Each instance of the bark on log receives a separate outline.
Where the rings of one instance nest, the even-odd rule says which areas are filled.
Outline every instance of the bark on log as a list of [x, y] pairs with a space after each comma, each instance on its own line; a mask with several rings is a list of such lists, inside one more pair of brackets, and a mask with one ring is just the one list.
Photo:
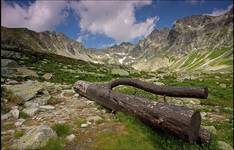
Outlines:
[[199, 133], [200, 126], [201, 120], [200, 112], [183, 106], [179, 106], [171, 105], [167, 103], [157, 102], [153, 102], [141, 97], [134, 96], [115, 92], [111, 91], [110, 86], [106, 85], [90, 84], [89, 83], [80, 81], [75, 84], [74, 90], [81, 95], [102, 105], [115, 111], [127, 112], [134, 115], [139, 118], [144, 120], [144, 121], [157, 128], [162, 129], [180, 137], [190, 143], [196, 143]]
[[111, 89], [119, 85], [127, 85], [142, 89], [148, 92], [153, 93], [160, 95], [175, 97], [182, 97], [195, 98], [199, 98], [206, 99], [208, 96], [208, 88], [206, 87], [202, 88], [196, 87], [188, 87], [162, 86], [156, 85], [152, 83], [143, 82], [143, 81], [136, 79], [125, 78], [121, 78], [113, 81], [107, 86]]

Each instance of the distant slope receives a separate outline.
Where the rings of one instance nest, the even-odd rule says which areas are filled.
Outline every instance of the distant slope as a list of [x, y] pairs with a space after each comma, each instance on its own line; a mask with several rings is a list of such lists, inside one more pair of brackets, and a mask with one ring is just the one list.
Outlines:
[[79, 59], [87, 61], [91, 61], [91, 60], [85, 53], [85, 49], [82, 45], [81, 43], [72, 40], [67, 37], [62, 33], [50, 32], [51, 31], [41, 32], [36, 32], [29, 30], [25, 28], [11, 28], [1, 27], [1, 44], [2, 48], [7, 47], [17, 47], [23, 50], [26, 49], [30, 49], [31, 51], [42, 52], [50, 53]]

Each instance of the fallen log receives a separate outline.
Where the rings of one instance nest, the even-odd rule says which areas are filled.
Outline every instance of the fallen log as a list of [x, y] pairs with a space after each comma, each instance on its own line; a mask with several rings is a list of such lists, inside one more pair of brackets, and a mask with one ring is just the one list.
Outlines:
[[[145, 86], [142, 81], [138, 80], [129, 80], [132, 81], [128, 83], [126, 79], [124, 80], [117, 80], [118, 82], [114, 81], [109, 84], [93, 84], [86, 82], [81, 81], [77, 82], [74, 86], [74, 90], [81, 95], [102, 105], [114, 111], [120, 111], [129, 113], [139, 118], [145, 122], [157, 128], [162, 129], [171, 133], [181, 138], [190, 143], [195, 143], [197, 140], [200, 134], [203, 135], [204, 130], [200, 130], [201, 118], [200, 112], [183, 106], [177, 106], [166, 103], [158, 102], [155, 101], [153, 102], [141, 97], [119, 93], [111, 91], [112, 88], [118, 85], [122, 84], [134, 86], [140, 88], [144, 90]], [[175, 95], [180, 96], [177, 94], [170, 94], [168, 91], [164, 92], [165, 89], [170, 91], [169, 87], [160, 89], [158, 86], [157, 90], [153, 90], [156, 94], [171, 95]], [[190, 88], [189, 92], [182, 92], [180, 88], [179, 92], [184, 98], [186, 95], [191, 98], [191, 92], [194, 91]], [[196, 93], [202, 97], [201, 92], [205, 95], [207, 90], [195, 89]], [[153, 86], [152, 84], [151, 88], [145, 88], [152, 93]], [[206, 142], [207, 140], [202, 139], [201, 142]], [[134, 81], [138, 81], [135, 84]], [[175, 92], [176, 90], [170, 90]]]
[[184, 87], [166, 86], [162, 86], [156, 85], [152, 83], [147, 83], [137, 79], [121, 78], [122, 79], [117, 79], [113, 81], [108, 84], [108, 88], [112, 89], [113, 88], [119, 85], [127, 85], [142, 89], [148, 92], [160, 95], [175, 97], [180, 97], [195, 98], [199, 98], [206, 99], [208, 96], [208, 88], [206, 87], [202, 88], [194, 87]]

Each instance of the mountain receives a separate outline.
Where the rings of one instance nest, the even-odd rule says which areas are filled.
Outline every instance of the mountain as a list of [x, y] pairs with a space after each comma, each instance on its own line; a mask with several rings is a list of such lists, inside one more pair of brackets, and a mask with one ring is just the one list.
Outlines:
[[[176, 21], [172, 28], [169, 32], [164, 29], [160, 32], [154, 31], [146, 38], [137, 45], [136, 46], [140, 54], [139, 59], [132, 65], [138, 69], [152, 71], [162, 67], [166, 67], [173, 70], [204, 70], [211, 71], [228, 70], [232, 69], [232, 60], [233, 52], [233, 13], [232, 9], [224, 15], [218, 16], [211, 16], [199, 15], [187, 17]], [[161, 39], [156, 41], [151, 39], [154, 37], [153, 39], [157, 39], [157, 37], [161, 37]]]
[[63, 34], [49, 31], [39, 33], [23, 28], [11, 28], [1, 27], [1, 34], [2, 38], [1, 42], [2, 46], [2, 51], [7, 47], [11, 46], [23, 49], [29, 49], [33, 51], [49, 53], [65, 56], [92, 62], [114, 64], [131, 66], [138, 70], [151, 71], [163, 70], [172, 72], [175, 71], [179, 72], [188, 71], [192, 72], [197, 71], [214, 72], [219, 71], [228, 72], [232, 71], [233, 59], [233, 8], [223, 15], [219, 16], [196, 15], [183, 18], [176, 21], [171, 29], [166, 28], [153, 30], [151, 34], [134, 45], [126, 42], [101, 49], [90, 49], [86, 48], [80, 43], [70, 39]]
[[3, 53], [7, 55], [7, 51], [4, 51], [4, 49], [10, 46], [11, 47], [19, 48], [23, 50], [26, 49], [37, 52], [50, 53], [69, 57], [88, 61], [92, 61], [91, 60], [85, 53], [85, 49], [82, 44], [76, 41], [72, 40], [67, 37], [62, 33], [58, 33], [49, 31], [41, 32], [36, 32], [29, 30], [25, 28], [13, 28], [1, 27], [1, 45]]

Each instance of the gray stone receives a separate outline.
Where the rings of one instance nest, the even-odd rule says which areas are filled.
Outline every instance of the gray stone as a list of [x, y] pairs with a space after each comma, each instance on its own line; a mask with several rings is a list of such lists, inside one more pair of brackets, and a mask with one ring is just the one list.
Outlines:
[[73, 134], [71, 134], [67, 136], [66, 139], [70, 142], [72, 142], [75, 138], [76, 136]]
[[49, 91], [43, 91], [43, 95], [40, 96], [32, 99], [31, 101], [35, 103], [38, 103], [40, 105], [46, 105], [48, 101], [51, 97], [48, 92]]
[[36, 114], [39, 110], [39, 107], [30, 107], [23, 109], [23, 112], [30, 116], [32, 116]]
[[42, 76], [42, 77], [47, 80], [51, 79], [53, 75], [54, 74], [48, 73], [47, 73]]
[[217, 131], [215, 127], [213, 126], [203, 126], [203, 128], [207, 129], [209, 132], [215, 135], [217, 134]]
[[36, 149], [45, 146], [49, 139], [57, 137], [56, 132], [51, 129], [48, 125], [41, 125], [34, 128], [33, 128], [26, 132], [26, 134], [22, 136], [19, 140], [17, 140], [15, 144], [13, 144], [12, 148], [14, 149], [18, 149], [22, 150], [27, 149]]
[[35, 71], [22, 67], [21, 68], [17, 68], [17, 76], [26, 77], [34, 77], [38, 78], [39, 77], [37, 73]]
[[159, 85], [164, 85], [164, 83], [160, 82], [154, 82], [154, 84]]
[[81, 128], [85, 128], [88, 127], [88, 124], [81, 124]]
[[1, 59], [1, 67], [15, 68], [19, 67], [19, 66], [16, 61], [9, 59]]
[[205, 112], [201, 112], [200, 115], [201, 113], [201, 118], [203, 119], [207, 119], [206, 118], [207, 113]]
[[104, 120], [99, 116], [91, 116], [87, 118], [87, 121], [91, 121], [96, 122], [102, 120]]
[[233, 149], [230, 145], [223, 141], [218, 141], [218, 148], [221, 150], [233, 150]]
[[31, 101], [26, 102], [24, 103], [24, 107], [39, 107], [39, 104]]
[[56, 108], [55, 107], [51, 105], [46, 105], [38, 107], [40, 108], [40, 111], [52, 110]]
[[21, 84], [13, 85], [5, 85], [3, 86], [3, 90], [7, 91], [13, 94], [14, 97], [18, 97], [20, 99], [24, 101], [27, 101], [31, 99], [36, 96], [37, 93], [42, 90], [42, 87], [40, 83], [31, 81], [30, 80], [26, 82]]
[[9, 85], [12, 84], [18, 84], [19, 82], [15, 80], [8, 80], [4, 83]]
[[17, 70], [16, 68], [12, 68], [2, 67], [1, 70], [1, 76], [10, 77], [10, 76], [14, 76], [16, 74]]
[[15, 119], [18, 119], [19, 117], [19, 110], [17, 109], [12, 109], [10, 112]]
[[25, 120], [26, 119], [18, 119], [16, 123], [15, 121], [15, 126], [18, 127], [22, 125]]
[[3, 121], [9, 119], [11, 116], [12, 118], [12, 113], [10, 112], [7, 113], [1, 116], [1, 120]]

